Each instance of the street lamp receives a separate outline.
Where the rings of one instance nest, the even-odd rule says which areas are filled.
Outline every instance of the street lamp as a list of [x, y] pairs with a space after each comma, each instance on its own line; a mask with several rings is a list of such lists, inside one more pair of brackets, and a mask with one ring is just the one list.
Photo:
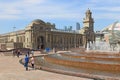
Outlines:
[[76, 31], [74, 31], [75, 36], [74, 41], [74, 45], [76, 49]]
[[[16, 28], [14, 25], [13, 30], [13, 36]], [[16, 36], [17, 36], [17, 35], [16, 34]], [[13, 41], [14, 43], [14, 40]], [[16, 41], [17, 41], [17, 40], [16, 39]]]

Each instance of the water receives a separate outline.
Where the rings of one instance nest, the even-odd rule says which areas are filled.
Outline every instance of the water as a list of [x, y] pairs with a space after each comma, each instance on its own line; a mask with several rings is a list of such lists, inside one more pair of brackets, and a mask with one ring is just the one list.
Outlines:
[[[78, 75], [83, 73], [84, 74], [91, 74], [92, 76], [97, 75], [108, 77], [117, 78], [120, 78], [119, 74], [120, 76], [120, 73], [115, 72], [117, 73], [111, 72], [107, 71], [109, 72], [105, 71], [97, 70], [86, 68], [75, 68], [70, 66], [66, 66], [58, 64], [56, 64], [48, 62], [40, 57], [36, 57], [39, 62], [37, 63], [40, 63], [41, 66], [47, 67], [51, 69], [52, 70], [53, 69], [57, 69], [58, 71], [61, 70], [59, 71], [63, 70], [64, 71], [62, 72], [67, 71], [69, 75], [71, 73], [76, 73], [77, 74], [78, 72]], [[52, 54], [52, 56], [53, 56], [53, 55]], [[54, 57], [55, 57], [55, 56], [54, 55]], [[62, 59], [63, 59], [63, 58], [62, 57]], [[118, 79], [116, 79], [116, 80], [117, 80]]]
[[79, 58], [72, 58], [69, 56], [62, 56], [61, 54], [57, 54], [55, 55], [50, 55], [50, 57], [55, 58], [62, 60], [65, 60], [79, 62], [88, 62], [92, 63], [90, 62], [94, 63], [107, 64], [120, 64], [120, 62], [114, 61], [109, 61], [103, 60], [99, 60], [95, 59], [97, 60], [85, 59], [85, 57]]
[[115, 48], [114, 46], [114, 50], [112, 45], [111, 47], [110, 44], [104, 41], [97, 41], [93, 43], [87, 43], [87, 48], [86, 49], [87, 51], [92, 50], [94, 50], [104, 52], [111, 52], [111, 51], [115, 52], [119, 52], [119, 46], [118, 44]]

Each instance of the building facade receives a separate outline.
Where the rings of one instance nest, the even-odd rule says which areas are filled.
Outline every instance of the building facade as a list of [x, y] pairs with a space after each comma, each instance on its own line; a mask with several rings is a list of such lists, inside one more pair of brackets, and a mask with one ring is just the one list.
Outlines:
[[[45, 22], [39, 19], [37, 19], [33, 21], [23, 30], [15, 31], [9, 33], [3, 34], [0, 35], [0, 47], [1, 49], [5, 49], [22, 48], [26, 48], [37, 49], [52, 48], [50, 49], [54, 48], [65, 49], [76, 48], [82, 46], [86, 44], [85, 41], [87, 37], [88, 39], [88, 37], [84, 35], [87, 33], [82, 34], [79, 32], [74, 30], [68, 31], [64, 30], [56, 29], [55, 24], [52, 24], [48, 22]], [[87, 31], [92, 32], [93, 32], [94, 27], [93, 26], [94, 21], [93, 20], [91, 17], [91, 13], [90, 12], [89, 14], [87, 9], [86, 16], [86, 17], [83, 22], [84, 26], [84, 32], [85, 30], [86, 32], [86, 27], [90, 27], [89, 28]], [[93, 37], [92, 40], [90, 36], [89, 40], [93, 41]], [[92, 35], [91, 33], [90, 35]]]
[[6, 47], [7, 49], [20, 48], [24, 48], [39, 49], [43, 49], [48, 47], [51, 48], [67, 49], [72, 48], [82, 46], [83, 42], [82, 44], [82, 36], [81, 34], [74, 31], [71, 31], [59, 30], [55, 28], [55, 24], [47, 23], [46, 23], [43, 21], [39, 19], [37, 19], [33, 21], [23, 30], [13, 32], [1, 35], [0, 34], [0, 39], [1, 49], [5, 48]]

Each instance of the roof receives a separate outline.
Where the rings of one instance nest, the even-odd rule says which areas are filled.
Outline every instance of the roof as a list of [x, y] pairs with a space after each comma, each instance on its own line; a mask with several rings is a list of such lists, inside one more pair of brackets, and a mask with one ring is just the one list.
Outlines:
[[31, 22], [33, 23], [38, 23], [36, 24], [45, 23], [45, 22], [40, 19], [36, 19]]
[[45, 24], [45, 22], [40, 19], [36, 19], [32, 21], [28, 26], [32, 26], [34, 24]]
[[120, 23], [118, 22], [114, 22], [116, 23], [113, 23], [107, 26], [103, 29], [101, 30], [104, 31], [111, 31], [112, 29], [115, 30], [120, 30]]

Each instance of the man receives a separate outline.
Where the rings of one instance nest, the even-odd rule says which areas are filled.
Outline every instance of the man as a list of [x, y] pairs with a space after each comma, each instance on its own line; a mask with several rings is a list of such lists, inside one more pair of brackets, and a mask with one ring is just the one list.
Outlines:
[[27, 72], [28, 70], [28, 68], [29, 58], [26, 54], [25, 57], [25, 64], [24, 65], [26, 69]]
[[17, 56], [19, 59], [20, 54], [20, 50], [18, 50], [17, 52]]

